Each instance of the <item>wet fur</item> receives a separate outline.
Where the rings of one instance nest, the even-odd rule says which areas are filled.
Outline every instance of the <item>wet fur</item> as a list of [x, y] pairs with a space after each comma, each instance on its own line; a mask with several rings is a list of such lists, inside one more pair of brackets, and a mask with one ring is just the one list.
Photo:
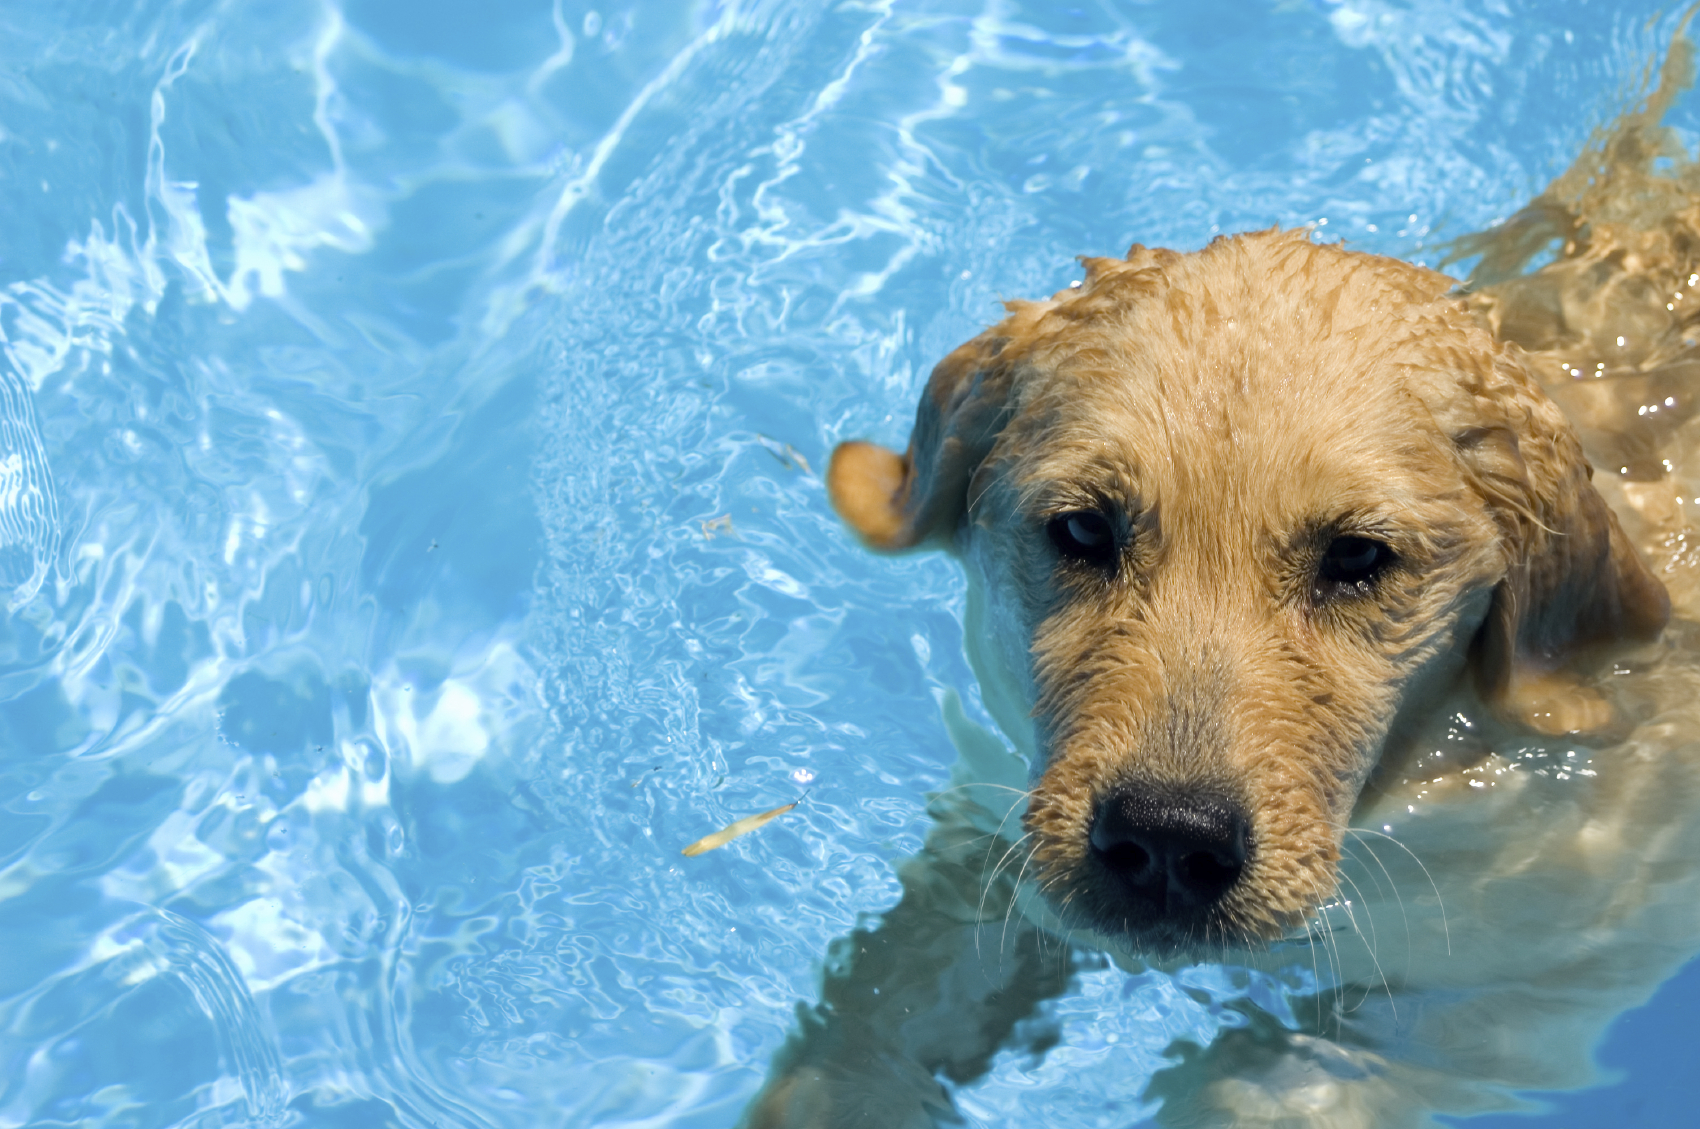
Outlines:
[[[1509, 223], [1458, 248], [1483, 257], [1472, 287], [1419, 267], [1276, 231], [1226, 238], [1192, 255], [1135, 247], [1124, 260], [1087, 259], [1084, 283], [1044, 301], [1011, 303], [1006, 319], [946, 357], [930, 378], [907, 453], [852, 442], [838, 449], [828, 479], [839, 513], [878, 550], [941, 546], [961, 556], [970, 580], [968, 644], [988, 708], [1031, 766], [1022, 830], [947, 795], [927, 849], [903, 868], [904, 898], [879, 928], [858, 931], [748, 1119], [751, 1125], [929, 1124], [950, 1106], [935, 1077], [972, 1078], [1040, 998], [1063, 989], [1074, 958], [1043, 960], [1044, 936], [1067, 935], [1130, 964], [1202, 955], [1256, 965], [1272, 939], [1308, 934], [1326, 982], [1313, 1024], [1292, 1032], [1247, 1004], [1245, 1022], [1153, 1083], [1167, 1125], [1382, 1125], [1427, 1123], [1427, 1111], [1503, 1107], [1493, 1086], [1562, 1086], [1585, 1077], [1588, 1037], [1693, 951], [1700, 915], [1694, 701], [1700, 681], [1691, 646], [1648, 652], [1602, 682], [1589, 664], [1660, 633], [1675, 594], [1685, 640], [1700, 587], [1700, 550], [1679, 498], [1700, 488], [1691, 451], [1700, 300], [1700, 176], [1658, 123], [1691, 74], [1690, 46], [1678, 37], [1653, 97], [1596, 139], [1574, 168]], [[1097, 798], [1126, 778], [1234, 795], [1252, 814], [1252, 851], [1239, 884], [1213, 915], [1180, 927], [1122, 919], [1091, 873], [1085, 835]], [[1368, 598], [1318, 602], [1311, 589], [1320, 547], [1340, 533], [1372, 534], [1394, 546], [1399, 564]], [[1047, 517], [1090, 506], [1122, 522], [1128, 548], [1112, 577], [1060, 564], [1043, 531]], [[1568, 772], [1528, 774], [1495, 750], [1579, 729], [1603, 752], [1587, 789], [1557, 790]], [[1432, 813], [1381, 854], [1353, 818], [1421, 805]], [[1496, 717], [1461, 737], [1445, 714], [1459, 706]], [[951, 726], [967, 761], [994, 762], [959, 718]], [[963, 974], [999, 922], [997, 968]], [[1377, 910], [1403, 918], [1403, 936], [1373, 937]], [[1557, 261], [1525, 276], [1530, 255], [1557, 240]], [[1581, 442], [1611, 461], [1596, 485]], [[919, 1033], [913, 1015], [959, 1016]], [[1340, 919], [1340, 887], [1358, 904]]]
[[[1403, 262], [1313, 243], [1305, 231], [1224, 237], [1191, 256], [1136, 247], [1125, 260], [1087, 259], [1084, 284], [1039, 303], [1013, 303], [1009, 317], [954, 353], [934, 372], [900, 482], [878, 481], [893, 515], [862, 530], [880, 548], [905, 548], [936, 536], [962, 556], [975, 583], [998, 593], [999, 614], [979, 626], [997, 634], [1034, 718], [1041, 765], [1024, 824], [1035, 840], [1035, 876], [1064, 921], [1145, 952], [1276, 939], [1333, 895], [1342, 830], [1407, 698], [1456, 672], [1468, 655], [1487, 694], [1513, 713], [1540, 704], [1520, 698], [1592, 643], [1656, 636], [1669, 605], [1595, 489], [1577, 437], [1528, 369], [1521, 349], [1495, 340], [1455, 295], [1451, 278]], [[1098, 802], [1127, 778], [1182, 794], [1227, 794], [1252, 814], [1248, 870], [1209, 918], [1185, 926], [1128, 920], [1094, 875], [1086, 837]], [[1392, 546], [1398, 561], [1367, 596], [1321, 601], [1312, 596], [1320, 555], [1333, 536], [1370, 535]], [[1088, 508], [1109, 514], [1129, 545], [1113, 575], [1061, 559], [1044, 532], [1051, 517]], [[847, 516], [875, 512], [864, 482], [839, 465], [830, 483]]]

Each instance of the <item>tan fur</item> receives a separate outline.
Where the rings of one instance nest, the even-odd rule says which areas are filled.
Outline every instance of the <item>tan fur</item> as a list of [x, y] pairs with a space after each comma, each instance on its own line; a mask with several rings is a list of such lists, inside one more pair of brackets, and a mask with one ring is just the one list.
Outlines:
[[[1507, 224], [1455, 247], [1482, 260], [1467, 286], [1421, 268], [1272, 231], [1220, 240], [1194, 255], [1135, 247], [1125, 260], [1087, 259], [1084, 283], [1044, 301], [1011, 303], [1003, 321], [953, 352], [933, 372], [905, 455], [860, 442], [838, 449], [827, 482], [840, 514], [878, 550], [941, 546], [960, 556], [969, 579], [966, 644], [987, 705], [1018, 757], [946, 699], [945, 724], [961, 755], [924, 848], [901, 866], [902, 901], [834, 949], [818, 1009], [806, 1010], [744, 1122], [749, 1126], [931, 1126], [952, 1101], [940, 1078], [970, 1082], [1071, 973], [1065, 937], [1101, 949], [1129, 970], [1197, 954], [1285, 975], [1309, 962], [1315, 992], [1285, 1020], [1244, 999], [1224, 1003], [1244, 1017], [1200, 1049], [1181, 1036], [1143, 1096], [1164, 1126], [1430, 1127], [1433, 1113], [1512, 1108], [1509, 1091], [1573, 1087], [1589, 1081], [1593, 1041], [1700, 947], [1700, 673], [1692, 629], [1700, 610], [1700, 393], [1700, 169], [1659, 121], [1693, 74], [1691, 45], [1678, 35], [1651, 97], [1598, 135], [1572, 169]], [[1238, 882], [1185, 936], [1123, 921], [1083, 860], [1095, 804], [1127, 779], [1233, 798], [1250, 812], [1252, 845]], [[1399, 565], [1360, 599], [1313, 599], [1319, 545], [1337, 534], [1375, 536], [1397, 549]], [[1088, 508], [1110, 516], [1125, 546], [1112, 575], [1062, 567], [1044, 529], [1050, 516]], [[1681, 616], [1662, 644], [1601, 654], [1660, 632], [1671, 602]], [[995, 798], [1016, 795], [1027, 833]], [[1550, 245], [1555, 261], [1524, 274], [1533, 254]], [[1019, 757], [1035, 770], [1025, 794]]]
[[[1041, 883], [1067, 923], [1114, 933], [1115, 906], [1094, 886], [1084, 857], [1094, 805], [1124, 778], [1230, 794], [1252, 813], [1251, 864], [1196, 944], [1272, 939], [1299, 924], [1333, 891], [1342, 830], [1405, 698], [1427, 670], [1469, 650], [1485, 692], [1507, 705], [1590, 643], [1656, 634], [1669, 606], [1595, 489], [1576, 437], [1527, 368], [1521, 349], [1496, 341], [1453, 295], [1450, 278], [1405, 263], [1313, 243], [1304, 231], [1226, 237], [1191, 256], [1135, 247], [1126, 260], [1087, 259], [1084, 284], [1043, 302], [1012, 302], [1008, 318], [947, 357], [930, 380], [900, 481], [861, 444], [840, 449], [829, 480], [842, 513], [878, 548], [900, 548], [940, 537], [978, 566], [984, 584], [1018, 592], [1012, 630], [1025, 635], [1044, 764], [1027, 813]], [[1370, 534], [1394, 547], [1400, 563], [1373, 596], [1317, 606], [1310, 588], [1328, 536]], [[1130, 526], [1128, 559], [1113, 581], [1065, 568], [1043, 532], [1054, 515], [1090, 507]]]

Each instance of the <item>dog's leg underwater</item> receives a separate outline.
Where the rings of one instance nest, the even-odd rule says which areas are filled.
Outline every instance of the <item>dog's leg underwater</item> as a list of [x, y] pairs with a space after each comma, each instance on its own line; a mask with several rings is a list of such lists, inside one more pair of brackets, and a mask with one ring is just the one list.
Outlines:
[[[799, 1025], [775, 1059], [765, 1088], [744, 1115], [744, 1129], [861, 1127], [893, 1129], [960, 1123], [942, 1078], [961, 1085], [985, 1073], [998, 1050], [1015, 1042], [1041, 1002], [1065, 991], [1076, 962], [1068, 946], [1028, 924], [1012, 906], [1016, 885], [1006, 854], [1015, 850], [1006, 839], [986, 835], [961, 813], [968, 802], [948, 797], [932, 805], [936, 823], [923, 850], [901, 866], [902, 898], [876, 925], [857, 929], [830, 950], [819, 1004], [799, 1007]], [[1047, 1039], [1042, 1030], [1027, 1040], [1034, 1051], [1043, 1051]]]

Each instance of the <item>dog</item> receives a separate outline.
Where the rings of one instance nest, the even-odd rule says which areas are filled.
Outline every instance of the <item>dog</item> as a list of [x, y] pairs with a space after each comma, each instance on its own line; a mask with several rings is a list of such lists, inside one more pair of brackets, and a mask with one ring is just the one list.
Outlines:
[[[960, 558], [969, 581], [967, 645], [987, 708], [1030, 771], [1012, 808], [945, 793], [926, 849], [902, 868], [903, 901], [831, 952], [821, 1006], [808, 1011], [745, 1120], [750, 1126], [921, 1126], [954, 1119], [947, 1082], [970, 1082], [1093, 950], [1135, 969], [1206, 959], [1274, 969], [1308, 958], [1317, 974], [1315, 1019], [1296, 1026], [1243, 1003], [1244, 1022], [1206, 1048], [1185, 1048], [1147, 1093], [1164, 1125], [1429, 1125], [1430, 1114], [1509, 1107], [1508, 1089], [1564, 1085], [1587, 1076], [1589, 1038], [1700, 946], [1693, 726], [1699, 674], [1688, 639], [1699, 571], [1683, 509], [1680, 455], [1700, 361], [1700, 175], [1659, 123], [1692, 74], [1691, 49], [1680, 35], [1648, 103], [1597, 136], [1573, 169], [1509, 223], [1458, 248], [1482, 258], [1471, 285], [1405, 262], [1315, 242], [1307, 229], [1227, 236], [1192, 254], [1136, 246], [1123, 259], [1085, 258], [1083, 280], [1043, 301], [1010, 302], [1003, 320], [948, 355], [931, 374], [906, 452], [850, 441], [833, 454], [827, 488], [842, 519], [876, 551], [940, 548]], [[1359, 849], [1390, 811], [1427, 890]], [[968, 764], [958, 780], [998, 775], [999, 748], [957, 712], [947, 719]], [[1362, 925], [1404, 915], [1403, 935], [1373, 939]], [[1525, 274], [1532, 256], [1551, 246], [1554, 261]]]

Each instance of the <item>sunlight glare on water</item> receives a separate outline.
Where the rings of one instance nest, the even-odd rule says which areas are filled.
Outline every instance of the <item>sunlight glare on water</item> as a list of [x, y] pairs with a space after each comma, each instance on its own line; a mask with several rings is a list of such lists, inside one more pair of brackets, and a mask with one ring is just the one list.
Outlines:
[[[0, 344], [0, 803], [0, 1125], [728, 1125], [755, 1089], [835, 938], [896, 899], [895, 864], [918, 849], [953, 757], [939, 704], [954, 689], [984, 722], [961, 646], [961, 576], [939, 555], [875, 560], [840, 529], [819, 478], [833, 444], [857, 436], [901, 446], [930, 364], [997, 315], [999, 299], [1048, 293], [1078, 277], [1074, 254], [1119, 254], [1133, 241], [1193, 249], [1219, 232], [1302, 223], [1361, 248], [1432, 261], [1437, 241], [1505, 218], [1561, 168], [1638, 83], [1673, 22], [1657, 4], [1340, 0], [1062, 5], [1005, 0], [827, 3], [458, 4], [443, 0], [276, 4], [182, 0], [104, 8], [12, 5], [0, 18]], [[1062, 1043], [1041, 1059], [1011, 1053], [959, 1097], [976, 1123], [1133, 1124], [1170, 1043], [1238, 1021], [1221, 1001], [1271, 985], [1208, 965], [1177, 977], [1096, 969], [1052, 1010]], [[731, 820], [798, 799], [807, 801], [750, 837], [692, 861], [679, 848]]]

